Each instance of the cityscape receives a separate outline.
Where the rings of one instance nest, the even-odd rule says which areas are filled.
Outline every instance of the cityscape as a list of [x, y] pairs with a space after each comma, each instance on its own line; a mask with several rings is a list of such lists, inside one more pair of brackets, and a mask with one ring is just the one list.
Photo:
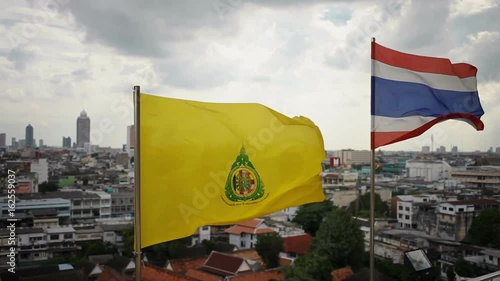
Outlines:
[[[11, 217], [7, 191], [8, 171], [15, 171], [16, 179], [15, 215], [17, 222], [18, 247], [15, 256], [18, 267], [38, 265], [46, 269], [53, 278], [64, 273], [59, 270], [49, 270], [51, 264], [64, 263], [71, 267], [71, 271], [83, 273], [90, 280], [102, 280], [106, 274], [122, 275], [123, 281], [132, 276], [135, 267], [130, 244], [134, 213], [134, 125], [125, 128], [127, 137], [122, 148], [104, 148], [90, 144], [91, 119], [83, 109], [76, 119], [76, 142], [63, 135], [60, 147], [45, 147], [42, 139], [36, 140], [36, 128], [28, 123], [24, 140], [13, 138], [11, 145], [5, 145], [5, 134], [1, 134], [0, 167], [3, 175], [1, 184], [3, 196], [0, 205], [3, 229], [7, 228]], [[461, 152], [456, 145], [449, 150], [442, 146], [435, 148], [423, 146], [420, 152], [376, 150], [375, 190], [380, 204], [376, 206], [375, 239], [375, 256], [380, 262], [388, 260], [424, 280], [449, 278], [457, 263], [466, 263], [479, 277], [500, 270], [499, 229], [490, 228], [492, 241], [474, 236], [475, 220], [488, 210], [500, 210], [500, 147], [492, 148], [485, 152]], [[262, 280], [254, 278], [283, 278], [284, 267], [294, 264], [295, 259], [309, 255], [309, 245], [314, 234], [300, 218], [308, 208], [297, 206], [256, 219], [226, 226], [203, 226], [177, 246], [177, 252], [159, 254], [157, 246], [145, 248], [143, 258], [151, 267], [146, 266], [144, 272], [189, 279], [204, 280], [241, 276], [241, 280]], [[324, 192], [331, 207], [350, 211], [362, 234], [363, 248], [369, 251], [369, 208], [370, 150], [345, 150], [327, 151], [321, 174]], [[279, 252], [279, 266], [275, 269], [265, 270], [267, 261], [256, 251], [258, 236], [276, 233], [284, 245]], [[0, 264], [4, 269], [8, 269], [9, 231], [1, 230], [0, 250], [3, 259]], [[411, 267], [410, 253], [428, 261], [423, 268]], [[230, 273], [224, 264], [230, 262], [249, 264], [249, 269], [235, 268]], [[351, 266], [332, 270], [332, 274], [352, 274]], [[32, 273], [26, 268], [26, 276]]]

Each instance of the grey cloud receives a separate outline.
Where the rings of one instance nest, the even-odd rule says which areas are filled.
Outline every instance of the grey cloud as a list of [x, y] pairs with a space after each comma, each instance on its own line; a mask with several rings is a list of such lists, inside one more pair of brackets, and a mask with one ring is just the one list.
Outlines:
[[13, 48], [9, 53], [8, 52], [7, 59], [14, 64], [15, 69], [21, 71], [25, 70], [28, 63], [34, 60], [36, 56], [35, 52], [32, 51], [27, 49], [23, 46], [19, 46], [15, 48]]
[[88, 79], [92, 78], [92, 76], [90, 72], [86, 69], [83, 68], [76, 70], [72, 72], [72, 76], [74, 76], [76, 78], [83, 79]]

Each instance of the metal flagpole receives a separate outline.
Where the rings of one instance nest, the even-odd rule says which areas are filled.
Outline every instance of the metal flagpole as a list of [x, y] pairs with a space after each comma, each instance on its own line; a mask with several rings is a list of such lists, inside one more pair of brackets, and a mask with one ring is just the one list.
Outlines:
[[[375, 219], [375, 150], [372, 145], [371, 154], [371, 160], [370, 183], [370, 281], [375, 281], [375, 268], [374, 245]], [[375, 49], [373, 45], [375, 42], [375, 38], [372, 38], [371, 55], [372, 56], [371, 61], [371, 93], [372, 105], [373, 107], [374, 83], [373, 79], [374, 71], [374, 62], [373, 58]], [[372, 138], [372, 134], [370, 132], [370, 138]], [[371, 122], [373, 123], [373, 118]]]
[[134, 213], [134, 226], [135, 248], [135, 269], [136, 281], [141, 281], [141, 245], [140, 210], [140, 143], [140, 86], [134, 86], [134, 132], [135, 136], [134, 153], [134, 196], [135, 200]]

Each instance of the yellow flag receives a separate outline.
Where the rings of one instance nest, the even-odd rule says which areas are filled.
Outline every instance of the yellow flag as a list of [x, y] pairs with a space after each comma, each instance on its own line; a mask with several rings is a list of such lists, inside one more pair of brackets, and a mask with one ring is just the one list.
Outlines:
[[260, 104], [230, 104], [190, 101], [140, 94], [140, 163], [141, 175], [140, 182], [141, 204], [141, 246], [144, 247], [192, 235], [199, 226], [230, 224], [276, 212], [288, 207], [325, 200], [321, 182], [321, 163], [325, 158], [324, 145], [320, 129], [305, 117], [289, 118]]

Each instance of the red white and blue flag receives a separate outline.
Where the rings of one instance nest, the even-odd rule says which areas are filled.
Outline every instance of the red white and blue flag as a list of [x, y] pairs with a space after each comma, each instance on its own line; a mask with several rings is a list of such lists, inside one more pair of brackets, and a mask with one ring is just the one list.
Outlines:
[[449, 59], [421, 56], [403, 53], [387, 48], [372, 42], [371, 120], [371, 149], [409, 139], [420, 135], [437, 123], [450, 119], [456, 119], [468, 122], [477, 130], [483, 130], [484, 125], [480, 118], [484, 113], [478, 96], [476, 74], [478, 69], [472, 65], [464, 63], [452, 64]]

